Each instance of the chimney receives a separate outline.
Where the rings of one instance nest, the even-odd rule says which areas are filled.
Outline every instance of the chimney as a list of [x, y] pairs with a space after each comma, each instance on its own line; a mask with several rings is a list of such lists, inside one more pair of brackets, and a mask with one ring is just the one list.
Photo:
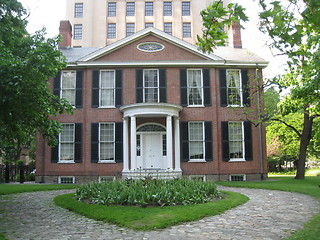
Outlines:
[[232, 29], [233, 43], [233, 47], [236, 48], [242, 48], [241, 32], [240, 21], [236, 22], [233, 22], [232, 25]]
[[59, 44], [59, 48], [70, 48], [72, 44], [72, 28], [71, 24], [69, 20], [61, 20], [60, 23], [59, 29], [59, 33], [62, 37], [62, 41]]

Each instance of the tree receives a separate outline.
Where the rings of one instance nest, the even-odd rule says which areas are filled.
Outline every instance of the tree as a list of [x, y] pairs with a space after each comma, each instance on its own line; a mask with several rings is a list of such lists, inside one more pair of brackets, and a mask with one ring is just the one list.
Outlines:
[[27, 16], [26, 11], [17, 0], [0, 0], [0, 106], [1, 111], [0, 118], [0, 155], [6, 161], [14, 161], [18, 159], [20, 155], [21, 147], [30, 143], [36, 132], [40, 132], [50, 145], [56, 144], [56, 136], [61, 131], [61, 125], [50, 117], [66, 112], [71, 113], [73, 108], [66, 100], [58, 98], [52, 94], [49, 88], [47, 80], [51, 77], [56, 75], [58, 70], [65, 67], [65, 61], [61, 53], [58, 49], [59, 38], [45, 38], [45, 30], [38, 31], [33, 35], [28, 34], [26, 30], [27, 21], [25, 19]]
[[[297, 170], [296, 179], [304, 179], [305, 171], [305, 165], [308, 147], [315, 134], [313, 128], [315, 119], [320, 116], [320, 48], [319, 42], [320, 40], [320, 2], [317, 0], [299, 0], [273, 1], [259, 0], [259, 6], [261, 7], [260, 18], [260, 30], [268, 35], [271, 40], [271, 47], [278, 50], [280, 53], [288, 56], [288, 68], [286, 74], [277, 77], [275, 82], [280, 89], [288, 89], [290, 92], [281, 103], [280, 108], [281, 115], [284, 116], [294, 113], [302, 112], [302, 128], [300, 130], [280, 119], [272, 119], [284, 124], [289, 128], [295, 132], [299, 139], [299, 151], [297, 163]], [[211, 6], [203, 17], [205, 32], [209, 29], [210, 24], [215, 24], [214, 21], [209, 21], [206, 16], [209, 16], [216, 21], [220, 17]], [[211, 50], [208, 50], [209, 43], [214, 42], [204, 35], [203, 42], [199, 42], [199, 47], [205, 51], [213, 51], [214, 45], [211, 46]], [[216, 37], [209, 32], [210, 37]]]

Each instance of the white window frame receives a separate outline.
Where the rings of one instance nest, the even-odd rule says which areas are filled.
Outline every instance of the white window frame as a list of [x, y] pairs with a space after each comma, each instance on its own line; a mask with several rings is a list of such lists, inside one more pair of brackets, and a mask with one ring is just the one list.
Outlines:
[[[61, 98], [63, 98], [67, 100], [72, 106], [75, 106], [76, 102], [76, 71], [62, 71], [61, 73], [60, 86], [61, 86], [60, 90], [60, 94]], [[66, 73], [74, 73], [74, 88], [67, 88], [63, 87], [64, 75]], [[65, 97], [63, 93], [64, 93], [65, 89], [67, 91], [73, 91], [73, 99], [69, 99]], [[70, 101], [71, 100], [73, 101]]]
[[[115, 90], [116, 80], [115, 82], [116, 75], [116, 71], [114, 70], [100, 70], [99, 85], [99, 108], [115, 108]], [[114, 79], [113, 80], [113, 87], [102, 87], [102, 73], [105, 72], [113, 72]], [[102, 91], [104, 90], [108, 90], [113, 91], [113, 100], [112, 98], [113, 104], [109, 105], [102, 105]]]
[[99, 175], [98, 180], [99, 183], [104, 182], [108, 182], [117, 180], [116, 179], [116, 177], [114, 176], [100, 176]]
[[[98, 148], [99, 159], [98, 163], [115, 163], [115, 123], [113, 122], [100, 122], [99, 125], [99, 150]], [[101, 160], [101, 143], [113, 143], [113, 160]], [[113, 125], [113, 140], [111, 141], [101, 141], [101, 125], [108, 125]]]
[[229, 135], [230, 133], [230, 123], [241, 123], [242, 139], [242, 158], [231, 158], [230, 155], [230, 149], [232, 140], [230, 140], [230, 135], [228, 137], [229, 139], [229, 155], [230, 159], [229, 162], [239, 162], [246, 161], [245, 158], [245, 139], [243, 138], [245, 138], [244, 134], [245, 136], [244, 129], [244, 122], [242, 121], [229, 121], [228, 124], [228, 129]]
[[[204, 89], [203, 82], [203, 73], [202, 69], [187, 69], [187, 95], [188, 107], [203, 107], [204, 105], [204, 94], [203, 87]], [[190, 86], [189, 83], [189, 72], [191, 71], [200, 71], [201, 81], [201, 87], [200, 85], [201, 91], [201, 104], [190, 104], [189, 100], [189, 96], [190, 90], [193, 89], [188, 86]]]
[[[159, 77], [159, 69], [144, 69], [143, 72], [143, 102], [146, 103], [146, 99], [145, 95], [146, 93], [146, 89], [153, 89], [157, 88], [157, 99], [154, 100], [157, 100], [152, 103], [159, 103], [160, 101], [160, 91], [159, 82], [160, 84]], [[157, 87], [147, 87], [145, 86], [146, 84], [145, 85], [146, 81], [146, 77], [145, 79], [146, 74], [144, 74], [148, 71], [156, 71], [157, 73]]]
[[[242, 83], [242, 79], [241, 70], [239, 69], [227, 69], [226, 72], [226, 77], [227, 93], [227, 103], [229, 107], [243, 107], [243, 96]], [[239, 87], [231, 87], [234, 89], [239, 89], [240, 100], [240, 104], [230, 104], [229, 101], [229, 91], [228, 80], [229, 72], [232, 72], [230, 71], [235, 71], [239, 73]]]
[[[75, 176], [58, 176], [58, 184], [75, 184]], [[72, 177], [72, 183], [63, 183], [62, 180], [64, 178], [70, 178], [71, 179]]]
[[[61, 139], [61, 135], [62, 133], [59, 134], [59, 146], [58, 150], [59, 148], [58, 154], [59, 158], [58, 163], [75, 163], [74, 158], [75, 160], [75, 150], [74, 152], [75, 148], [75, 124], [73, 123], [62, 123], [62, 126], [69, 125], [73, 125], [73, 132], [72, 141], [66, 141], [62, 142]], [[61, 144], [63, 144], [64, 143], [73, 143], [73, 159], [71, 160], [61, 160]]]
[[183, 34], [183, 38], [191, 38], [192, 35], [191, 24], [190, 22], [183, 22], [182, 25]]
[[[188, 138], [189, 144], [188, 142], [189, 154], [189, 162], [206, 162], [205, 158], [206, 154], [205, 149], [205, 126], [203, 121], [191, 121], [189, 122], [188, 123]], [[195, 159], [191, 159], [190, 156], [190, 142], [200, 142], [200, 140], [192, 140], [190, 139], [191, 133], [191, 125], [195, 123], [201, 123], [202, 125], [202, 142], [203, 154], [203, 158]]]

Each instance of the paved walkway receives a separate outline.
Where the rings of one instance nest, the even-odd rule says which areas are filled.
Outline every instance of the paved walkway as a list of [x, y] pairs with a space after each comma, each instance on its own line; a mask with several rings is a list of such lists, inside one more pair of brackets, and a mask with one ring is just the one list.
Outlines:
[[206, 239], [273, 239], [271, 240], [280, 239], [289, 235], [295, 230], [302, 228], [303, 224], [310, 219], [310, 216], [320, 211], [319, 202], [305, 195], [293, 193], [267, 190], [230, 188], [221, 187], [220, 189], [243, 193], [251, 199], [245, 204], [230, 210], [221, 215], [205, 218], [199, 221], [192, 222], [176, 226], [163, 230], [152, 231], [146, 232], [123, 229], [113, 225], [92, 220], [56, 206], [52, 200], [56, 195], [70, 192], [70, 190], [16, 194], [11, 196], [0, 196], [0, 232], [4, 232], [9, 239], [48, 239], [67, 240], [90, 239], [94, 240], [103, 239], [145, 239], [160, 240], [195, 239], [199, 240]]

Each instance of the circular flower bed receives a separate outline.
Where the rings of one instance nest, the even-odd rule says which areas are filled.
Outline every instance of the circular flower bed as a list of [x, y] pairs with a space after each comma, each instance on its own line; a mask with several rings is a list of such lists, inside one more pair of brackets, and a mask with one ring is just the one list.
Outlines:
[[170, 180], [148, 179], [136, 180], [128, 179], [126, 180], [97, 183], [95, 182], [81, 186], [76, 192], [76, 197], [78, 201], [84, 201], [93, 204], [111, 205], [111, 204], [131, 206], [166, 206], [183, 205], [205, 203], [220, 196], [215, 184], [212, 182], [205, 182], [194, 180], [188, 180], [178, 179]]

